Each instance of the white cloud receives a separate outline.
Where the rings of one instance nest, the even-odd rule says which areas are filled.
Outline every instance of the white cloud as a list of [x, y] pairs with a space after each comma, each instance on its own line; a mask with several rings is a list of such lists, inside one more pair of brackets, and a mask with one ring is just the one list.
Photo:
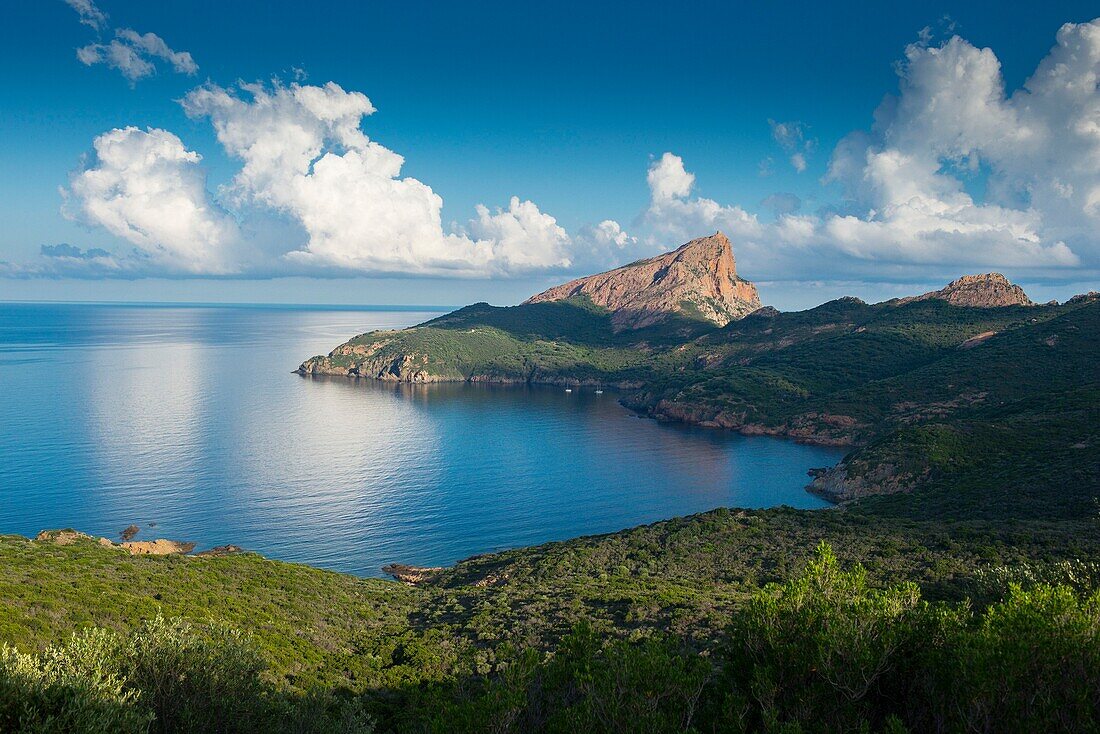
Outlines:
[[287, 254], [287, 260], [300, 266], [374, 273], [446, 274], [468, 276], [514, 273], [568, 267], [570, 238], [551, 216], [542, 213], [534, 203], [513, 198], [507, 209], [492, 213], [482, 205], [466, 230], [445, 233], [441, 220], [442, 200], [429, 186], [416, 179], [399, 177], [405, 158], [368, 138], [359, 125], [376, 108], [363, 93], [348, 92], [331, 82], [323, 86], [242, 85], [242, 94], [211, 84], [196, 89], [183, 98], [183, 107], [192, 118], [209, 117], [226, 152], [244, 163], [224, 195], [241, 206], [257, 205], [277, 210], [297, 221], [309, 236], [304, 248]]
[[569, 249], [573, 241], [563, 228], [558, 225], [554, 217], [544, 213], [531, 201], [520, 201], [519, 197], [512, 196], [508, 209], [492, 213], [483, 205], [476, 206], [477, 218], [469, 222], [469, 230], [479, 243], [489, 243], [492, 251], [493, 260], [505, 263], [511, 269], [532, 270], [569, 267], [570, 263]]
[[721, 230], [730, 236], [755, 236], [761, 232], [761, 226], [756, 217], [738, 206], [724, 206], [711, 199], [691, 196], [696, 177], [685, 169], [682, 158], [670, 152], [666, 152], [650, 166], [647, 175], [651, 196], [650, 203], [643, 220], [650, 230], [647, 241], [669, 247], [695, 237]]
[[773, 138], [788, 155], [790, 164], [799, 173], [806, 171], [809, 156], [816, 146], [816, 139], [807, 137], [807, 128], [805, 124], [799, 121], [787, 122], [778, 122], [769, 118], [768, 122], [771, 129]]
[[90, 66], [101, 63], [118, 70], [123, 76], [132, 82], [151, 75], [155, 72], [155, 66], [142, 55], [138, 50], [127, 44], [113, 39], [109, 44], [92, 44], [76, 49], [77, 58], [84, 64]]
[[653, 255], [664, 248], [640, 241], [639, 238], [625, 231], [618, 221], [608, 219], [593, 225], [589, 224], [580, 227], [573, 239], [572, 258], [574, 271], [584, 274], [610, 269], [632, 261]]
[[64, 0], [73, 10], [77, 12], [81, 23], [89, 26], [96, 30], [101, 30], [106, 27], [107, 19], [107, 15], [100, 10], [91, 0]]
[[599, 244], [608, 247], [613, 246], [621, 250], [636, 242], [637, 238], [633, 237], [623, 230], [620, 224], [613, 220], [604, 220], [591, 229], [595, 241]]
[[688, 197], [694, 186], [695, 176], [684, 169], [682, 158], [667, 151], [650, 166], [647, 175], [647, 180], [653, 201], [669, 201], [675, 199]]
[[[139, 253], [123, 269], [146, 269], [156, 272], [179, 272], [196, 275], [223, 275], [239, 271], [241, 253], [237, 247], [239, 235], [235, 221], [212, 202], [206, 190], [204, 174], [199, 167], [201, 155], [187, 149], [179, 138], [168, 131], [152, 128], [144, 131], [134, 127], [112, 130], [97, 137], [94, 142], [95, 156], [93, 161], [72, 175], [65, 197], [64, 213], [70, 218], [104, 229], [136, 246]], [[58, 252], [62, 256], [72, 257], [72, 252]]]
[[[1082, 255], [1097, 264], [1099, 213], [1090, 206], [1090, 192], [1100, 192], [1100, 99], [1096, 88], [1100, 71], [1100, 21], [1066, 25], [1059, 30], [1056, 45], [1020, 90], [1007, 97], [999, 62], [992, 49], [979, 49], [956, 36], [937, 48], [915, 43], [906, 49], [899, 95], [887, 97], [876, 113], [876, 123], [869, 133], [856, 132], [836, 146], [827, 178], [842, 183], [853, 206], [866, 212], [863, 216], [836, 217], [827, 222], [827, 232], [838, 248], [857, 257], [905, 262], [936, 261], [990, 266], [1065, 268], [1082, 263]], [[970, 179], [985, 179], [984, 200], [976, 200], [966, 189]]]
[[149, 55], [167, 61], [177, 73], [192, 75], [196, 73], [198, 68], [190, 53], [185, 51], [175, 51], [169, 47], [163, 39], [153, 33], [140, 34], [131, 29], [120, 29], [116, 31], [118, 38]]
[[132, 83], [156, 73], [156, 67], [152, 60], [159, 59], [168, 62], [177, 73], [192, 75], [196, 73], [198, 68], [190, 53], [171, 49], [162, 38], [153, 33], [140, 34], [131, 29], [117, 29], [115, 38], [106, 44], [94, 43], [77, 49], [77, 59], [89, 66], [102, 63], [117, 70]]
[[[1007, 96], [999, 61], [991, 49], [978, 49], [957, 36], [934, 48], [929, 34], [906, 49], [898, 95], [888, 95], [876, 111], [872, 129], [850, 133], [834, 148], [825, 182], [839, 182], [846, 195], [845, 212], [795, 216], [786, 199], [765, 200], [778, 216], [774, 224], [761, 224], [739, 207], [690, 196], [695, 180], [678, 157], [668, 152], [649, 171], [651, 202], [644, 218], [654, 234], [674, 241], [721, 228], [731, 236], [748, 274], [777, 278], [864, 275], [874, 278], [913, 278], [931, 272], [1004, 268], [1053, 276], [1100, 265], [1100, 22], [1063, 25], [1055, 46], [1020, 90]], [[773, 137], [801, 171], [813, 146], [802, 124], [770, 121]], [[673, 192], [666, 181], [681, 182]]]
[[[404, 157], [370, 139], [359, 126], [376, 109], [365, 95], [335, 85], [242, 85], [240, 90], [205, 84], [182, 101], [189, 116], [210, 119], [223, 149], [242, 166], [216, 199], [245, 223], [243, 231], [206, 190], [197, 155], [166, 130], [116, 129], [96, 139], [97, 161], [73, 177], [66, 212], [134, 243], [146, 260], [187, 273], [386, 273], [483, 277], [572, 268], [581, 272], [615, 265], [720, 229], [732, 238], [748, 277], [860, 277], [910, 279], [962, 269], [1007, 268], [1052, 279], [1100, 271], [1100, 21], [1061, 27], [1056, 44], [1021, 89], [1007, 94], [997, 55], [955, 36], [935, 47], [928, 33], [906, 49], [897, 93], [882, 100], [870, 129], [851, 132], [833, 148], [825, 181], [844, 193], [842, 206], [803, 214], [794, 194], [777, 194], [762, 202], [776, 217], [766, 224], [744, 208], [696, 195], [696, 179], [679, 156], [667, 151], [647, 168], [650, 199], [629, 234], [613, 219], [580, 228], [573, 236], [534, 203], [514, 196], [504, 208], [479, 207], [465, 226], [442, 226], [443, 199], [422, 181], [401, 175]], [[184, 74], [196, 69], [187, 53], [173, 51], [155, 35], [120, 31], [110, 45], [88, 47], [89, 63], [110, 63], [134, 80], [152, 72], [152, 60], [162, 59]], [[796, 170], [805, 170], [814, 145], [803, 122], [770, 122], [772, 135]], [[256, 256], [248, 223], [262, 213], [279, 217], [286, 236], [265, 238], [269, 261]], [[95, 259], [61, 253], [46, 259], [80, 264]], [[115, 258], [124, 269], [133, 258]]]

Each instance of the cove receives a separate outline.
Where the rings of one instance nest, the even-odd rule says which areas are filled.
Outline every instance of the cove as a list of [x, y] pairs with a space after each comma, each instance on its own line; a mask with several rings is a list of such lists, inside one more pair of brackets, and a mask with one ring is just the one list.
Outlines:
[[289, 373], [301, 359], [366, 330], [411, 325], [437, 314], [425, 311], [299, 307], [42, 304], [0, 304], [0, 532], [32, 535], [43, 528], [71, 527], [112, 538], [133, 522], [143, 528], [139, 540], [160, 537], [197, 542], [200, 548], [233, 543], [275, 558], [376, 577], [387, 562], [441, 566], [478, 553], [604, 532], [723, 506], [820, 508], [828, 504], [805, 491], [807, 469], [836, 463], [844, 450], [642, 419], [620, 405], [615, 394], [555, 387], [452, 384], [396, 385], [340, 378], [312, 379]]

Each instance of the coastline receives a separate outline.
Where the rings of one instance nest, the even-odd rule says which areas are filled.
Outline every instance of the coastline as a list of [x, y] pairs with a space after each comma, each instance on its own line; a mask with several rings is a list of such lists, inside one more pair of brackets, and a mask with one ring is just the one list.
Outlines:
[[[641, 401], [632, 399], [646, 384], [636, 380], [609, 382], [592, 378], [584, 379], [556, 376], [536, 379], [478, 375], [462, 378], [416, 373], [402, 377], [362, 375], [356, 369], [323, 371], [305, 369], [308, 362], [291, 372], [303, 378], [320, 380], [342, 378], [346, 380], [395, 385], [422, 385], [443, 384], [498, 385], [503, 387], [534, 386], [601, 389], [621, 393], [618, 403], [640, 416], [664, 422], [735, 431], [746, 436], [764, 436], [789, 439], [802, 444], [840, 448], [860, 446], [853, 436], [828, 434], [813, 431], [808, 423], [794, 426], [770, 426], [760, 423], [745, 423], [732, 414], [662, 401], [653, 406]], [[834, 420], [839, 428], [857, 425], [845, 416], [819, 416], [825, 421]], [[815, 418], [819, 414], [807, 414]]]

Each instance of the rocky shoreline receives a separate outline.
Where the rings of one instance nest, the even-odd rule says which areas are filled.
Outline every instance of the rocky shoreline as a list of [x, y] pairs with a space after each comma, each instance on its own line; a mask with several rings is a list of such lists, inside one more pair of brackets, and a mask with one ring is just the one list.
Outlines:
[[213, 557], [229, 555], [244, 552], [241, 547], [230, 544], [197, 552], [193, 552], [197, 544], [193, 542], [184, 542], [165, 539], [158, 539], [147, 541], [136, 541], [131, 539], [137, 534], [136, 526], [132, 525], [120, 533], [122, 542], [115, 542], [106, 537], [90, 535], [70, 528], [55, 530], [42, 530], [30, 542], [64, 546], [71, 545], [82, 542], [92, 542], [104, 547], [125, 551], [134, 556], [142, 555], [163, 556], [175, 555], [193, 557]]
[[[792, 423], [774, 426], [746, 421], [744, 414], [716, 411], [706, 407], [664, 400], [651, 405], [637, 395], [627, 394], [620, 398], [620, 403], [636, 413], [656, 420], [737, 431], [745, 436], [769, 436], [792, 439], [800, 443], [837, 447], [857, 446], [859, 441], [851, 433], [862, 426], [848, 416], [811, 413], [796, 418]], [[362, 374], [360, 370], [338, 367], [324, 358], [314, 358], [305, 362], [291, 373], [310, 378], [342, 378], [404, 384], [482, 384], [506, 386], [520, 386], [524, 385], [554, 387], [605, 389], [628, 393], [644, 389], [644, 383], [634, 380], [611, 382], [591, 378], [583, 379], [557, 375], [524, 379], [489, 375], [475, 375], [463, 378], [434, 375], [422, 372], [397, 374], [385, 371], [381, 374]], [[820, 430], [823, 424], [828, 430]]]
[[[766, 436], [792, 440], [803, 444], [836, 447], [857, 447], [860, 443], [852, 433], [862, 426], [849, 417], [814, 413], [799, 416], [789, 424], [773, 426], [745, 421], [745, 415], [724, 412], [663, 400], [651, 406], [635, 395], [625, 395], [619, 399], [620, 404], [640, 416], [660, 421], [735, 431], [746, 436]], [[307, 369], [304, 364], [292, 373], [318, 379], [337, 378], [411, 384], [484, 384], [506, 386], [530, 385], [552, 387], [612, 389], [626, 392], [639, 390], [643, 385], [636, 382], [609, 384], [603, 381], [560, 378], [536, 380], [521, 380], [482, 375], [464, 379], [435, 376], [421, 380], [395, 380], [352, 374], [339, 370], [328, 372]], [[806, 485], [806, 490], [836, 504], [867, 495], [882, 493], [866, 486], [866, 481], [849, 481], [843, 461], [827, 469], [829, 476], [812, 474], [813, 480]], [[395, 564], [382, 570], [401, 581], [416, 584], [424, 579], [404, 578], [406, 568], [412, 574], [439, 569], [422, 569]], [[389, 568], [397, 569], [397, 573], [391, 572]]]

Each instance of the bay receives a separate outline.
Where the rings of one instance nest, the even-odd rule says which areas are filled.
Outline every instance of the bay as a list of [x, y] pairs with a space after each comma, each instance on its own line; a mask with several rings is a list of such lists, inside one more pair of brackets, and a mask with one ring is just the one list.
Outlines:
[[807, 468], [835, 464], [842, 451], [711, 429], [656, 423], [624, 409], [613, 392], [476, 385], [393, 385], [343, 379], [311, 379], [291, 373], [300, 362], [366, 330], [409, 326], [439, 314], [430, 310], [271, 306], [0, 303], [0, 533], [36, 534], [40, 529], [69, 527], [115, 539], [131, 523], [142, 527], [138, 539], [166, 538], [198, 542], [200, 548], [233, 543], [275, 558], [376, 577], [387, 562], [440, 566], [479, 553], [618, 529], [722, 506], [821, 508], [828, 504], [805, 491]]

